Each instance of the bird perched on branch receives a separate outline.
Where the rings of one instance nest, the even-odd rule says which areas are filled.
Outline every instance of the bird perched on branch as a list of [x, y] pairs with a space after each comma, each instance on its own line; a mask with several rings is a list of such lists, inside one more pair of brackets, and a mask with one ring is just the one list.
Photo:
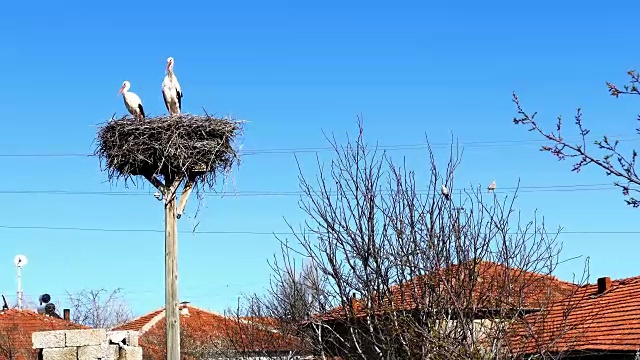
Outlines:
[[130, 88], [130, 81], [125, 80], [122, 85], [118, 94], [122, 93], [125, 105], [128, 109], [129, 113], [137, 119], [144, 119], [145, 115], [141, 99], [137, 94], [128, 91]]
[[445, 185], [441, 185], [441, 192], [443, 196], [444, 196], [446, 200], [450, 200], [451, 197], [449, 191]]
[[494, 192], [494, 191], [496, 188], [496, 184], [495, 179], [488, 187], [488, 191], [489, 193]]
[[162, 84], [162, 92], [166, 108], [169, 111], [170, 115], [179, 115], [181, 111], [181, 105], [183, 96], [180, 85], [173, 71], [174, 61], [173, 57], [169, 57], [167, 60], [166, 72], [167, 72]]

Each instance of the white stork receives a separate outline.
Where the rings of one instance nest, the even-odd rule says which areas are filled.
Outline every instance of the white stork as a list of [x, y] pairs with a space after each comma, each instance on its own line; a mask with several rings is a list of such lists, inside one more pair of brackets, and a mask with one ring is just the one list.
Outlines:
[[488, 187], [488, 189], [487, 187], [489, 193], [492, 192], [494, 192], [496, 188], [496, 183], [494, 179], [493, 181]]
[[441, 185], [441, 192], [443, 196], [444, 196], [446, 200], [450, 200], [450, 195], [449, 191], [445, 185]]
[[162, 92], [166, 108], [169, 111], [170, 115], [179, 115], [181, 111], [181, 105], [183, 96], [180, 85], [173, 71], [174, 61], [173, 57], [169, 57], [167, 60], [166, 72], [167, 72], [162, 84]]
[[122, 85], [118, 94], [122, 93], [125, 105], [132, 116], [137, 119], [144, 119], [145, 115], [141, 99], [137, 94], [128, 91], [130, 88], [130, 81], [125, 80]]

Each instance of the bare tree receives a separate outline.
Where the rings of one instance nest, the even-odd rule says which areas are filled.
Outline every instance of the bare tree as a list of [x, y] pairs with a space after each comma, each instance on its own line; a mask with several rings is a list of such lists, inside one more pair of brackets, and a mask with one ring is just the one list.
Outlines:
[[[637, 150], [628, 148], [624, 152], [620, 147], [620, 141], [605, 135], [593, 141], [587, 140], [590, 130], [583, 124], [581, 108], [577, 109], [574, 119], [578, 140], [574, 141], [567, 140], [567, 135], [563, 130], [563, 121], [562, 116], [557, 116], [556, 130], [547, 132], [539, 124], [536, 120], [537, 113], [529, 114], [523, 110], [518, 96], [515, 92], [512, 99], [517, 108], [518, 116], [513, 119], [514, 123], [520, 125], [529, 125], [529, 131], [536, 132], [552, 144], [541, 146], [541, 151], [548, 152], [560, 160], [570, 158], [576, 160], [571, 170], [577, 172], [586, 166], [593, 165], [601, 168], [607, 176], [612, 176], [616, 178], [614, 185], [620, 188], [627, 204], [636, 208], [640, 206], [640, 200], [631, 195], [640, 192], [640, 178], [636, 170]], [[627, 71], [630, 78], [629, 83], [624, 85], [622, 90], [612, 83], [606, 82], [610, 95], [617, 98], [621, 95], [640, 95], [638, 87], [640, 80], [640, 74], [634, 70]], [[636, 134], [640, 134], [640, 126], [634, 130]], [[628, 151], [628, 156], [622, 153]]]
[[86, 289], [75, 293], [67, 292], [68, 301], [70, 305], [71, 313], [71, 320], [76, 323], [95, 328], [111, 328], [124, 323], [132, 319], [133, 315], [131, 309], [122, 297], [122, 289], [119, 288], [111, 291], [104, 289]]
[[[486, 197], [481, 187], [456, 188], [453, 177], [462, 157], [455, 146], [451, 147], [446, 165], [441, 171], [433, 152], [429, 147], [429, 178], [418, 177], [404, 162], [399, 166], [385, 153], [365, 144], [361, 125], [358, 138], [342, 146], [333, 138], [329, 140], [336, 155], [327, 169], [318, 161], [318, 175], [313, 183], [300, 172], [300, 183], [303, 194], [300, 204], [308, 219], [298, 231], [290, 225], [295, 234], [294, 245], [281, 238], [283, 261], [274, 266], [273, 283], [267, 295], [252, 297], [245, 308], [258, 316], [274, 317], [285, 323], [300, 323], [297, 334], [322, 359], [336, 356], [365, 359], [509, 358], [519, 356], [520, 352], [550, 354], [548, 332], [540, 333], [545, 315], [530, 318], [527, 314], [538, 311], [561, 299], [580, 300], [576, 295], [584, 276], [571, 283], [560, 281], [552, 276], [559, 259], [561, 247], [556, 238], [557, 232], [549, 233], [541, 220], [522, 221], [514, 206], [515, 197], [502, 199], [493, 194]], [[295, 258], [303, 258], [312, 270], [305, 280], [295, 268]], [[441, 183], [449, 189], [449, 197], [441, 196]], [[518, 346], [514, 346], [513, 333], [518, 328]], [[573, 307], [568, 307], [563, 316], [569, 316]], [[536, 344], [534, 349], [521, 343], [524, 338], [526, 344]], [[543, 337], [545, 341], [536, 341], [537, 336]]]
[[302, 266], [297, 266], [294, 258], [287, 256], [288, 249], [286, 244], [282, 244], [280, 260], [276, 256], [270, 264], [273, 271], [273, 277], [270, 284], [269, 296], [265, 297], [261, 294], [246, 295], [243, 302], [239, 302], [237, 309], [233, 311], [229, 310], [229, 314], [246, 318], [265, 319], [277, 319], [278, 327], [287, 328], [287, 332], [295, 334], [300, 323], [309, 319], [311, 315], [325, 312], [332, 308], [329, 299], [324, 296], [322, 279], [316, 265], [312, 262], [303, 263]]

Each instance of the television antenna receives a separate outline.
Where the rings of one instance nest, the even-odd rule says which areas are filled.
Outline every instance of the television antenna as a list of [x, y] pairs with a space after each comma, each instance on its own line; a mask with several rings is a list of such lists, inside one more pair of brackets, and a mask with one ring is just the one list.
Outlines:
[[20, 254], [15, 256], [14, 260], [14, 264], [17, 268], [17, 281], [18, 287], [17, 291], [18, 305], [18, 309], [22, 311], [22, 305], [23, 293], [21, 279], [21, 271], [22, 267], [26, 265], [28, 261], [25, 255]]

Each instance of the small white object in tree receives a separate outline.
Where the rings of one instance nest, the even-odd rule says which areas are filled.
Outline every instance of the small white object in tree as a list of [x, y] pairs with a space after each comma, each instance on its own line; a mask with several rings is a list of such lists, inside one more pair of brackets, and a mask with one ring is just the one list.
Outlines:
[[166, 72], [167, 72], [162, 84], [162, 92], [165, 105], [171, 116], [172, 115], [179, 115], [181, 111], [181, 105], [183, 96], [180, 85], [173, 71], [174, 61], [173, 57], [169, 57], [167, 60]]
[[488, 192], [493, 192], [496, 188], [496, 184], [495, 179], [488, 187]]
[[441, 186], [441, 192], [445, 199], [450, 200], [450, 195], [449, 191], [445, 185], [443, 183]]
[[122, 85], [119, 92], [123, 95], [124, 102], [129, 112], [134, 118], [139, 119], [144, 119], [145, 115], [141, 99], [138, 95], [134, 93], [129, 91], [131, 85], [129, 81], [125, 80]]

